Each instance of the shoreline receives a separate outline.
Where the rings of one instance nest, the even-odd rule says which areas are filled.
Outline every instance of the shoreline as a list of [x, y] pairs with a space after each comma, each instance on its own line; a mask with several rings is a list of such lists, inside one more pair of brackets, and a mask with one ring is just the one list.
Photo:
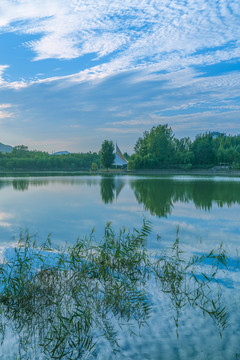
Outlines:
[[46, 175], [47, 176], [59, 176], [64, 175], [62, 176], [68, 175], [75, 176], [83, 174], [88, 175], [195, 175], [228, 176], [240, 176], [240, 170], [218, 169], [219, 170], [211, 169], [193, 169], [189, 170], [179, 169], [168, 169], [138, 170], [128, 170], [112, 169], [107, 170], [99, 170], [95, 172], [86, 170], [72, 171], [65, 170], [51, 171], [25, 171], [21, 170], [15, 171], [0, 171], [0, 177], [25, 176], [37, 175], [42, 176]]
[[162, 169], [158, 170], [136, 170], [132, 171], [130, 170], [126, 173], [130, 173], [142, 175], [158, 175], [156, 174], [163, 175], [214, 175], [212, 176], [221, 175], [225, 175], [240, 176], [240, 170], [222, 170], [202, 169], [194, 169], [190, 170], [176, 169]]

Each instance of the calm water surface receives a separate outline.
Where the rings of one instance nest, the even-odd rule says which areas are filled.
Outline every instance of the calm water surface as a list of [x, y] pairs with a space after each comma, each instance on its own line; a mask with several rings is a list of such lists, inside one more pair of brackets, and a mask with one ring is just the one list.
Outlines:
[[[199, 311], [185, 310], [180, 317], [177, 339], [174, 317], [169, 300], [162, 294], [157, 292], [153, 283], [150, 290], [155, 309], [148, 327], [141, 329], [139, 337], [128, 337], [124, 333], [120, 334], [121, 351], [118, 359], [240, 359], [240, 277], [238, 255], [240, 251], [240, 178], [220, 177], [201, 177], [179, 176], [164, 177], [152, 176], [65, 176], [63, 177], [30, 177], [0, 178], [0, 240], [1, 252], [14, 244], [20, 231], [28, 228], [31, 233], [38, 233], [39, 242], [45, 240], [49, 233], [54, 244], [60, 245], [66, 242], [73, 243], [78, 236], [88, 235], [94, 226], [96, 240], [102, 236], [106, 222], [111, 221], [113, 228], [117, 231], [123, 226], [140, 228], [144, 217], [152, 222], [153, 232], [149, 239], [148, 248], [152, 250], [170, 247], [176, 237], [176, 228], [180, 227], [180, 240], [186, 254], [195, 253], [200, 254], [215, 248], [222, 242], [229, 257], [229, 270], [219, 274], [223, 290], [223, 299], [229, 311], [229, 324], [221, 339], [211, 318], [204, 318]], [[10, 348], [14, 349], [14, 340], [10, 337], [2, 346], [0, 352], [0, 359], [11, 359]], [[106, 344], [99, 344], [99, 359], [112, 359], [112, 354]]]

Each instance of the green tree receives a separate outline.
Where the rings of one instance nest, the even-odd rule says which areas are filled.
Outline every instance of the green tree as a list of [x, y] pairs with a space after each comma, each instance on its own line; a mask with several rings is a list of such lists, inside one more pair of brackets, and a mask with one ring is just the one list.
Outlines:
[[195, 158], [195, 163], [201, 165], [214, 164], [215, 157], [213, 145], [213, 140], [212, 136], [208, 133], [204, 133], [206, 134], [201, 134], [197, 135], [193, 143], [192, 144], [191, 149], [194, 154]]
[[19, 151], [28, 151], [28, 147], [23, 145], [18, 145], [14, 147], [14, 150]]
[[127, 152], [124, 152], [123, 156], [124, 156], [126, 160], [129, 160], [130, 156]]
[[143, 138], [139, 137], [134, 147], [134, 150], [136, 154], [141, 156], [142, 157], [146, 156], [148, 153], [148, 143], [149, 133], [148, 131], [144, 131], [143, 136]]
[[94, 161], [91, 166], [91, 169], [90, 170], [94, 172], [96, 172], [98, 170], [98, 166]]
[[133, 154], [128, 161], [128, 165], [127, 166], [129, 170], [133, 170], [142, 168], [143, 166], [143, 161], [142, 157], [138, 154]]
[[102, 146], [100, 152], [100, 159], [101, 165], [105, 168], [110, 168], [113, 164], [115, 158], [114, 149], [114, 145], [112, 141], [105, 140], [102, 144]]
[[173, 163], [174, 159], [174, 147], [173, 140], [174, 136], [171, 128], [166, 125], [160, 125], [152, 128], [149, 135], [148, 148], [150, 153], [155, 156], [158, 160], [160, 164], [168, 164]]
[[146, 169], [153, 169], [157, 168], [158, 164], [158, 160], [155, 155], [154, 155], [150, 153], [148, 155], [144, 156], [143, 161], [143, 167]]
[[194, 161], [194, 154], [191, 150], [191, 145], [192, 145], [191, 141], [189, 137], [185, 137], [180, 139], [174, 138], [175, 156], [175, 160], [176, 164], [187, 164], [191, 166]]
[[[131, 157], [130, 167], [134, 169], [141, 168], [141, 167], [148, 168], [158, 168], [159, 165], [166, 164], [166, 165], [174, 163], [175, 159], [175, 153], [174, 136], [171, 128], [166, 125], [160, 125], [156, 127], [153, 127], [150, 132], [146, 131], [144, 132], [143, 137], [138, 139], [134, 148], [136, 157]], [[142, 161], [138, 161], [141, 157]]]

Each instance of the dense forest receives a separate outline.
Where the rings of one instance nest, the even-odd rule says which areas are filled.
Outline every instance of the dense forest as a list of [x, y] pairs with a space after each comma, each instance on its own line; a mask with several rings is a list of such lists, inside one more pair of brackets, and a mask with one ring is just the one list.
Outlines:
[[[128, 169], [132, 170], [143, 169], [152, 169], [175, 168], [185, 169], [198, 168], [211, 168], [221, 165], [235, 169], [240, 169], [240, 135], [233, 136], [220, 133], [213, 133], [207, 132], [202, 134], [198, 134], [192, 142], [188, 136], [180, 139], [175, 137], [171, 128], [167, 125], [160, 125], [142, 133], [144, 135], [138, 139], [134, 147], [134, 153], [130, 156], [126, 153], [123, 154], [128, 160]], [[103, 146], [99, 153], [94, 152], [82, 153], [76, 153], [57, 155], [51, 155], [46, 152], [38, 151], [31, 151], [25, 146], [21, 145], [13, 148], [11, 152], [5, 153], [0, 151], [0, 171], [23, 171], [27, 170], [40, 171], [67, 171], [90, 170], [96, 171], [101, 167], [111, 168], [110, 164], [105, 166], [103, 161], [105, 154], [113, 163], [114, 155], [114, 145], [105, 151]], [[112, 143], [106, 140], [102, 143]]]
[[134, 148], [134, 153], [130, 158], [128, 164], [128, 169], [156, 169], [170, 167], [189, 169], [193, 168], [208, 168], [222, 164], [236, 169], [240, 168], [240, 135], [234, 136], [228, 135], [221, 133], [206, 133], [197, 135], [193, 142], [188, 136], [178, 140], [174, 135], [172, 129], [166, 125], [159, 125], [144, 133], [137, 141]]
[[70, 171], [85, 170], [89, 170], [94, 163], [98, 167], [100, 163], [100, 159], [98, 154], [94, 152], [82, 153], [75, 153], [64, 155], [51, 155], [46, 152], [38, 151], [31, 151], [25, 146], [16, 146], [11, 153], [0, 153], [0, 171], [30, 170], [39, 171], [56, 171], [63, 170]]

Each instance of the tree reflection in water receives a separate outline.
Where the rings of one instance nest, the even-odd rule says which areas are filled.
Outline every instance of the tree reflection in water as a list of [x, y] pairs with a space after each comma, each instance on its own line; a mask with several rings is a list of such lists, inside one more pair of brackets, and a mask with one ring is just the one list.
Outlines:
[[159, 217], [165, 217], [171, 214], [175, 203], [179, 201], [188, 203], [188, 202], [193, 201], [195, 207], [207, 211], [211, 210], [214, 202], [220, 207], [224, 205], [231, 206], [234, 204], [240, 204], [240, 183], [232, 181], [218, 181], [208, 180], [180, 181], [172, 179], [159, 179], [147, 178], [131, 181], [130, 183], [138, 202], [144, 205], [147, 210], [149, 210], [152, 215], [156, 215]]
[[[105, 204], [112, 203], [116, 197], [117, 199], [128, 180], [138, 203], [143, 204], [150, 213], [159, 217], [167, 217], [172, 211], [176, 202], [193, 202], [196, 208], [201, 209], [209, 212], [215, 203], [220, 207], [226, 205], [230, 207], [235, 204], [240, 204], [240, 182], [231, 180], [219, 180], [209, 179], [177, 180], [173, 178], [157, 178], [149, 177], [126, 180], [126, 178], [120, 176], [104, 175], [100, 180], [100, 191], [102, 200]], [[10, 182], [5, 180], [0, 180], [0, 189], [12, 184], [14, 190], [26, 191], [30, 187], [45, 186], [49, 184], [84, 185], [95, 186], [99, 186], [99, 180], [90, 176], [88, 178], [78, 179], [37, 179], [15, 179]]]
[[[5, 331], [10, 327], [12, 334], [19, 338], [19, 351], [18, 358], [34, 358], [34, 354], [43, 354], [48, 359], [84, 359], [95, 353], [95, 346], [101, 337], [107, 339], [116, 353], [118, 349], [117, 335], [120, 327], [124, 327], [130, 331], [133, 325], [144, 326], [151, 314], [152, 306], [147, 290], [148, 282], [154, 279], [160, 290], [170, 297], [172, 305], [176, 312], [176, 326], [181, 309], [189, 306], [200, 309], [216, 321], [220, 332], [227, 326], [227, 312], [220, 302], [221, 290], [218, 286], [218, 293], [211, 290], [211, 283], [216, 281], [215, 277], [219, 267], [225, 267], [227, 261], [225, 253], [221, 247], [215, 252], [211, 252], [200, 257], [192, 257], [187, 261], [183, 259], [178, 236], [170, 251], [163, 254], [150, 254], [146, 248], [146, 240], [152, 228], [148, 222], [144, 222], [142, 229], [128, 232], [123, 229], [117, 237], [108, 223], [100, 246], [95, 244], [93, 233], [88, 239], [78, 240], [74, 246], [60, 250], [52, 249], [49, 239], [42, 247], [36, 246], [36, 241], [27, 234], [21, 236], [18, 245], [12, 254], [8, 255], [9, 260], [1, 266], [1, 291], [0, 295], [1, 313], [1, 335], [4, 342]], [[209, 273], [196, 276], [197, 268], [206, 261], [213, 264]]]
[[105, 204], [112, 203], [114, 199], [115, 182], [113, 177], [106, 177], [108, 178], [103, 177], [102, 179], [101, 177], [100, 188], [102, 200]]
[[29, 185], [29, 181], [24, 179], [17, 179], [12, 181], [12, 185], [15, 190], [24, 191], [28, 190]]
[[125, 184], [125, 182], [123, 179], [116, 177], [111, 176], [107, 177], [102, 177], [101, 180], [100, 185], [100, 189], [102, 200], [105, 204], [112, 203], [115, 197], [117, 198], [120, 193], [122, 190]]

